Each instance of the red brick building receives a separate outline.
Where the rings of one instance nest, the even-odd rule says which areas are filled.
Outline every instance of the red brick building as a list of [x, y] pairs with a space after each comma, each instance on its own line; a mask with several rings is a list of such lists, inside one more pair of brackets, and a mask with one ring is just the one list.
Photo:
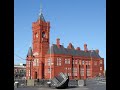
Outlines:
[[45, 20], [42, 13], [41, 12], [37, 21], [32, 23], [32, 41], [33, 48], [30, 47], [28, 51], [26, 65], [26, 78], [38, 79], [48, 79], [52, 78], [62, 72], [66, 74], [71, 78], [69, 79], [80, 79], [91, 78], [98, 75], [103, 75], [104, 73], [104, 58], [101, 58], [99, 55], [99, 50], [88, 50], [87, 45], [88, 44], [84, 44], [84, 50], [81, 50], [80, 47], [74, 48], [74, 46], [70, 42], [67, 48], [60, 44], [60, 40], [58, 37], [56, 40], [56, 44], [52, 44], [51, 48], [50, 46], [49, 48], [50, 40], [50, 22], [45, 21]]

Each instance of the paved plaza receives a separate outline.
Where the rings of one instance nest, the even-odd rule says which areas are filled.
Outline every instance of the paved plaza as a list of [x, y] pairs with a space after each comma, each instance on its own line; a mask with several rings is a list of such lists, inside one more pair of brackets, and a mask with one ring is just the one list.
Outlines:
[[[76, 86], [70, 86], [64, 90], [107, 90], [106, 89], [106, 82], [94, 80], [87, 80], [86, 82], [86, 86], [78, 86], [80, 87]], [[54, 88], [44, 87], [44, 88], [39, 86], [37, 87], [22, 87], [14, 88], [14, 90], [58, 90], [58, 89]], [[59, 90], [62, 90], [60, 88]], [[62, 89], [63, 90], [65, 89]]]

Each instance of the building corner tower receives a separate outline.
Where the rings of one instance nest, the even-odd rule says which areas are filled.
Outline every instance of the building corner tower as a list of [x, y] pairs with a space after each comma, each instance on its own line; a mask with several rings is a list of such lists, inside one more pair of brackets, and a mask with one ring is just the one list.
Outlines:
[[[32, 66], [33, 66], [31, 72], [32, 70], [32, 75], [33, 79], [43, 79], [44, 77], [44, 71], [45, 55], [46, 55], [49, 48], [49, 38], [50, 26], [50, 22], [45, 21], [42, 11], [40, 9], [40, 11], [37, 21], [33, 22], [32, 25], [32, 41], [33, 49], [32, 47], [33, 59], [32, 57], [33, 61]], [[26, 76], [30, 76], [28, 75], [27, 74], [28, 74], [29, 74], [29, 70], [28, 72], [27, 71], [26, 69], [26, 75]]]

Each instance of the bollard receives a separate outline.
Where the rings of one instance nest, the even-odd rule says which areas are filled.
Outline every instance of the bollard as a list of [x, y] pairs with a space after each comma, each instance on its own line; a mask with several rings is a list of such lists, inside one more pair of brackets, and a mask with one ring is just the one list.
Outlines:
[[78, 80], [78, 86], [86, 86], [86, 80]]
[[19, 82], [15, 82], [14, 85], [15, 88], [18, 88], [19, 84]]

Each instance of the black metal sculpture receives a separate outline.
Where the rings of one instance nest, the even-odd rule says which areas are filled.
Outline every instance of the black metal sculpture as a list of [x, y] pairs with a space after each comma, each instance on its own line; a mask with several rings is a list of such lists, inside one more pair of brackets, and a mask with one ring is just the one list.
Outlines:
[[51, 83], [52, 85], [53, 86], [58, 89], [63, 89], [68, 87], [69, 77], [61, 72], [58, 76], [55, 76], [51, 81], [53, 82]]

